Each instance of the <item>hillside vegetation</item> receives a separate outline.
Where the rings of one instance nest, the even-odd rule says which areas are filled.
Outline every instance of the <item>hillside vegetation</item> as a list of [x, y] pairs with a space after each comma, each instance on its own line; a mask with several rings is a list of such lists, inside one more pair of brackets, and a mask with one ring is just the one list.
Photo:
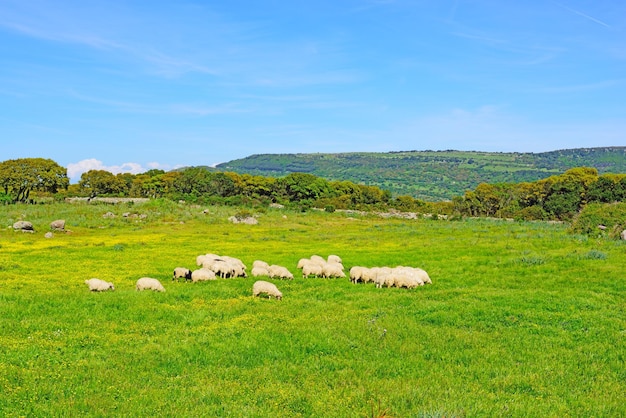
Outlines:
[[[271, 209], [255, 212], [258, 225], [231, 224], [228, 220], [239, 208], [182, 204], [163, 199], [140, 204], [76, 204], [0, 205], [0, 410], [3, 417], [107, 416], [254, 417], [612, 417], [625, 416], [626, 368], [626, 302], [624, 288], [625, 242], [568, 233], [566, 225], [546, 222], [510, 222], [487, 219], [442, 220], [390, 219], [369, 215]], [[173, 267], [195, 267], [196, 256], [208, 252], [241, 258], [249, 267], [255, 258], [290, 268], [296, 279], [275, 282], [284, 294], [282, 301], [251, 297], [254, 278], [223, 279], [198, 283], [172, 282]], [[341, 255], [347, 271], [351, 266], [412, 266], [425, 268], [434, 283], [414, 289], [377, 288], [372, 284], [353, 284], [347, 279], [303, 279], [296, 268], [299, 257]], [[135, 280], [144, 276], [159, 278], [166, 288], [166, 293], [135, 292]], [[90, 293], [83, 281], [94, 276], [115, 283], [115, 292]], [[45, 239], [51, 220], [65, 218], [67, 231]], [[33, 222], [35, 233], [16, 233], [9, 227], [20, 218]], [[123, 217], [124, 212], [146, 216]]]
[[355, 152], [351, 153], [277, 154], [260, 154], [219, 164], [217, 170], [257, 175], [280, 177], [295, 172], [309, 173], [330, 180], [344, 180], [379, 187], [396, 195], [406, 195], [428, 201], [449, 200], [482, 183], [515, 183], [536, 181], [575, 167], [595, 167], [599, 173], [626, 173], [626, 147], [604, 147], [561, 150], [542, 153], [504, 153], [461, 151], [415, 151], [380, 153]]

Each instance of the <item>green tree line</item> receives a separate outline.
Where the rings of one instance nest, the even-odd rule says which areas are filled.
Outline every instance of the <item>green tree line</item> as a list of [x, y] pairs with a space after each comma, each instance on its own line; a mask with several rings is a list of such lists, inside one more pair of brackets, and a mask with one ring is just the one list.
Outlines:
[[378, 187], [358, 184], [348, 181], [329, 181], [308, 173], [292, 173], [281, 178], [213, 171], [200, 167], [193, 167], [178, 171], [151, 170], [140, 174], [121, 173], [116, 174], [103, 170], [91, 170], [83, 173], [78, 184], [70, 184], [65, 169], [53, 161], [36, 158], [28, 158], [0, 162], [0, 184], [3, 189], [0, 199], [6, 203], [28, 202], [33, 200], [32, 195], [53, 197], [60, 199], [67, 197], [126, 197], [161, 198], [198, 203], [211, 203], [237, 205], [267, 205], [274, 203], [305, 209], [316, 206], [329, 210], [342, 209], [353, 209], [364, 210], [392, 208], [405, 211], [416, 211], [428, 207], [438, 213], [452, 208], [450, 204], [430, 204], [408, 196], [392, 197], [391, 192]]
[[331, 211], [337, 209], [370, 210], [395, 210], [409, 212], [498, 217], [531, 220], [570, 220], [587, 204], [620, 202], [626, 200], [626, 174], [599, 174], [596, 168], [580, 167], [534, 182], [481, 184], [448, 202], [425, 202], [407, 195], [393, 196], [390, 191], [374, 186], [359, 184], [348, 181], [332, 181], [307, 173], [291, 173], [282, 177], [275, 177], [214, 171], [201, 167], [193, 167], [178, 171], [150, 170], [140, 174], [121, 173], [116, 175], [104, 170], [91, 170], [82, 174], [78, 184], [70, 184], [65, 169], [52, 160], [39, 158], [27, 158], [0, 162], [0, 202], [28, 202], [34, 196], [51, 196], [60, 199], [67, 197], [129, 197], [162, 198], [202, 204], [220, 204], [252, 206], [276, 203], [305, 210], [312, 207], [319, 207]]
[[466, 191], [464, 195], [453, 199], [456, 211], [462, 215], [473, 216], [484, 216], [533, 220], [556, 220], [569, 221], [585, 206], [590, 203], [597, 203], [601, 204], [626, 201], [626, 174], [607, 174], [599, 175], [597, 169], [586, 167], [579, 167], [568, 170], [564, 173], [533, 182], [489, 184], [481, 183], [474, 190]]

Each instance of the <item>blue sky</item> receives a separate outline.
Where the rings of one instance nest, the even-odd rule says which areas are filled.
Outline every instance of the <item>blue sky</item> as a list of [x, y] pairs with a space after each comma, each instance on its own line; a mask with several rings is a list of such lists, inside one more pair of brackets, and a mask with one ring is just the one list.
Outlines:
[[149, 169], [214, 164], [261, 153], [289, 153], [422, 150], [455, 150], [540, 152], [568, 148], [626, 145], [626, 2], [619, 0], [333, 0], [301, 1], [101, 0], [0, 0], [0, 160], [30, 157], [51, 158], [66, 168], [74, 181], [87, 169], [139, 172]]

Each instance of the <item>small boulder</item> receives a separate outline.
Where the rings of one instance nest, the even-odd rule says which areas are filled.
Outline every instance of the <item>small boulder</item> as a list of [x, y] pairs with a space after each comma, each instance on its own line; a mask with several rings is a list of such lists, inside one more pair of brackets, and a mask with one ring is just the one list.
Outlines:
[[51, 221], [50, 228], [51, 230], [56, 231], [63, 231], [65, 228], [65, 220], [60, 219], [52, 222]]
[[34, 228], [32, 223], [27, 221], [18, 221], [13, 224], [13, 229], [16, 231], [26, 231], [30, 232], [34, 231]]
[[620, 235], [620, 237], [622, 240], [626, 240], [626, 230], [623, 230]]
[[241, 218], [234, 216], [232, 216], [228, 218], [229, 221], [236, 224], [241, 223], [250, 225], [254, 225], [258, 224], [258, 220], [252, 216], [248, 217]]
[[50, 232], [47, 232], [44, 236], [44, 237], [49, 239], [52, 238], [54, 237], [52, 236], [54, 236], [52, 232], [48, 231]]

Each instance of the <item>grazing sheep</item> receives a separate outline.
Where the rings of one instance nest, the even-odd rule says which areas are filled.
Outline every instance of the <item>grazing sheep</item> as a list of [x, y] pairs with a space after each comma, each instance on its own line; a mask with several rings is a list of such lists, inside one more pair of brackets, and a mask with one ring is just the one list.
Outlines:
[[319, 264], [322, 265], [326, 263], [326, 260], [320, 256], [318, 255], [312, 255], [310, 258], [310, 260]]
[[165, 292], [165, 289], [160, 282], [156, 279], [147, 277], [139, 278], [136, 284], [136, 291], [150, 290], [162, 292]]
[[251, 269], [251, 274], [253, 277], [266, 276], [270, 276], [269, 267], [257, 266], [253, 266], [252, 271]]
[[253, 263], [252, 268], [257, 267], [262, 268], [269, 269], [269, 265], [267, 262], [259, 260], [255, 260]]
[[339, 256], [335, 255], [329, 255], [327, 258], [327, 262], [332, 263], [342, 263], [342, 259]]
[[322, 268], [322, 276], [325, 278], [345, 278], [346, 276], [343, 270], [343, 265], [339, 263], [326, 263]]
[[432, 281], [427, 272], [420, 268], [414, 268], [415, 271], [417, 276], [421, 279], [424, 284], [432, 284]]
[[367, 274], [369, 270], [368, 268], [360, 266], [354, 266], [349, 270], [349, 274], [350, 280], [351, 282], [357, 284], [355, 283], [361, 282], [365, 283], [366, 281]]
[[311, 260], [306, 258], [302, 258], [298, 261], [297, 265], [297, 268], [300, 269], [301, 269], [305, 266], [304, 265], [311, 262]]
[[302, 269], [302, 274], [303, 278], [308, 278], [312, 276], [315, 277], [321, 277], [322, 275], [322, 268], [323, 267], [318, 264], [314, 263], [309, 261], [309, 262], [305, 264], [303, 268]]
[[267, 294], [269, 299], [272, 296], [279, 300], [282, 300], [282, 294], [274, 284], [266, 281], [256, 281], [253, 285], [252, 294], [253, 292], [253, 297], [257, 297], [261, 294]]
[[204, 255], [198, 255], [196, 258], [196, 265], [198, 266], [202, 266], [205, 260], [207, 260], [207, 259], [206, 255], [202, 254]]
[[271, 278], [275, 278], [291, 280], [295, 277], [293, 275], [286, 267], [277, 265], [271, 265], [269, 268], [269, 277]]
[[202, 267], [213, 271], [217, 275], [222, 278], [243, 277], [247, 277], [246, 271], [247, 267], [240, 259], [232, 257], [226, 256], [221, 257], [213, 254], [207, 254], [203, 260]]
[[192, 282], [197, 283], [195, 282], [202, 281], [215, 280], [216, 276], [214, 272], [210, 270], [202, 268], [195, 270], [191, 273], [191, 278]]
[[394, 272], [394, 286], [400, 288], [404, 288], [411, 289], [415, 288], [421, 284], [422, 285], [424, 283], [420, 281], [414, 276], [409, 273], [403, 272]]
[[114, 287], [113, 283], [107, 282], [103, 280], [95, 278], [91, 278], [93, 279], [85, 280], [85, 284], [87, 284], [89, 288], [90, 291], [97, 292], [111, 290], [115, 290]]
[[192, 271], [188, 269], [183, 267], [176, 267], [173, 272], [173, 276], [172, 281], [177, 280], [183, 278], [187, 281], [191, 281], [192, 279], [191, 274], [192, 276]]

